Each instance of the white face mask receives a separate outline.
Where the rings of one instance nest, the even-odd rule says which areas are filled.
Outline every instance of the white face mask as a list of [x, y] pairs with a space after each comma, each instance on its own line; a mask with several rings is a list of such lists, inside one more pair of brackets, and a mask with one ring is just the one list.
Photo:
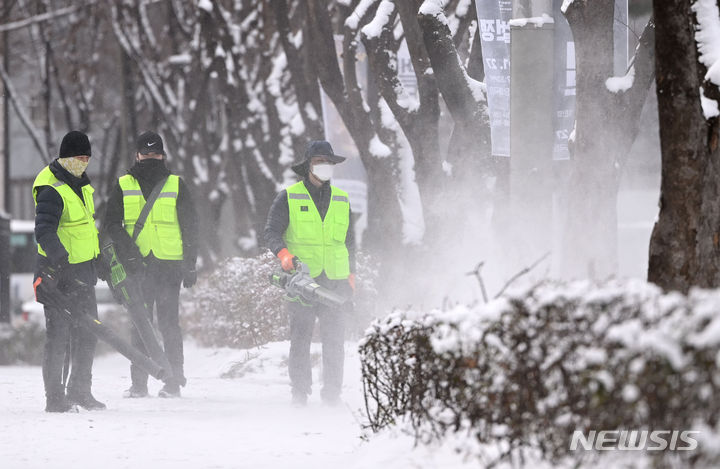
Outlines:
[[83, 161], [76, 157], [68, 157], [66, 158], [59, 158], [58, 161], [61, 166], [74, 176], [78, 178], [82, 176], [86, 169], [90, 161]]
[[312, 166], [312, 172], [319, 180], [324, 181], [329, 181], [332, 177], [334, 170], [334, 164], [320, 163], [322, 164], [316, 164]]

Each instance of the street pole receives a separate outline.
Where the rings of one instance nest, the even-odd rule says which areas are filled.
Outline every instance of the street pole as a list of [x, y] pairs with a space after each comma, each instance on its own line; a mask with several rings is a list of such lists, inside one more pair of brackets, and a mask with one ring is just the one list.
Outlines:
[[[10, 323], [10, 318], [10, 227], [9, 202], [10, 188], [8, 143], [9, 139], [8, 101], [4, 83], [0, 79], [0, 90], [2, 94], [0, 101], [0, 180], [1, 184], [0, 193], [0, 323]], [[3, 31], [0, 35], [0, 50], [2, 50], [4, 69], [8, 70], [8, 33]]]
[[552, 161], [554, 136], [553, 127], [553, 104], [554, 92], [553, 85], [554, 23], [511, 23], [510, 136], [510, 201], [512, 218], [515, 222], [514, 242], [519, 259], [533, 259], [552, 249]]
[[[9, 214], [11, 212], [10, 203], [10, 159], [9, 152], [10, 140], [9, 97], [4, 88], [4, 84], [0, 81], [0, 86], [2, 86], [2, 103], [0, 103], [1, 110], [0, 121], [2, 124], [2, 150], [1, 148], [3, 165], [2, 172], [3, 189], [1, 194], [2, 202], [0, 208]], [[2, 33], [3, 66], [5, 70], [9, 70], [9, 56], [8, 49], [9, 33], [6, 31]]]

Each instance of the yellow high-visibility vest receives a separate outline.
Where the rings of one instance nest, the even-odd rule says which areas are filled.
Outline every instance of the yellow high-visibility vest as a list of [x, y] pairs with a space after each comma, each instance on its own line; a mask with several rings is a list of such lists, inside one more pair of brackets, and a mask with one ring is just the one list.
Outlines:
[[[135, 242], [144, 258], [152, 252], [156, 258], [166, 260], [183, 260], [183, 251], [182, 235], [177, 216], [177, 201], [179, 185], [179, 177], [175, 175], [170, 175], [150, 211], [144, 225]], [[146, 202], [141, 190], [139, 182], [132, 176], [128, 174], [119, 178], [119, 183], [123, 193], [124, 219], [124, 226], [128, 234], [132, 235], [135, 224]]]
[[[47, 165], [38, 175], [34, 181], [32, 191], [34, 203], [37, 207], [37, 188], [44, 186], [50, 186], [61, 196], [63, 203], [63, 209], [57, 231], [58, 238], [68, 253], [68, 260], [70, 264], [77, 264], [95, 259], [100, 252], [99, 247], [98, 231], [95, 225], [94, 214], [93, 188], [89, 183], [81, 188], [82, 200], [70, 186], [56, 178]], [[38, 243], [38, 253], [43, 256], [48, 257], [42, 248]]]
[[289, 251], [309, 267], [311, 276], [316, 278], [324, 271], [329, 279], [346, 279], [349, 275], [349, 255], [345, 242], [349, 225], [350, 204], [347, 193], [331, 185], [331, 197], [327, 212], [323, 220], [302, 180], [287, 189], [289, 213], [289, 224], [283, 237]]

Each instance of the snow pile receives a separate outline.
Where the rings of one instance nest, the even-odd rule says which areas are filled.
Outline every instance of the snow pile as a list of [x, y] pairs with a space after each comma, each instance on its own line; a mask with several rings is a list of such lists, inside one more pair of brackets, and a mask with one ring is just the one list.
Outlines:
[[186, 307], [183, 315], [184, 329], [204, 346], [224, 346], [238, 348], [247, 348], [264, 344], [273, 341], [279, 341], [288, 339], [288, 320], [282, 298], [284, 294], [282, 290], [271, 285], [269, 281], [270, 275], [279, 269], [279, 264], [269, 252], [253, 258], [231, 258], [222, 263], [214, 273], [200, 281], [196, 287], [191, 301], [185, 303]]
[[383, 0], [379, 6], [375, 16], [372, 21], [362, 28], [362, 34], [371, 39], [379, 37], [383, 29], [390, 20], [391, 17], [394, 10], [394, 4], [387, 0]]
[[348, 17], [345, 21], [344, 26], [352, 30], [356, 30], [358, 27], [360, 22], [365, 14], [367, 14], [368, 10], [380, 0], [361, 0], [358, 4], [354, 11]]
[[565, 14], [568, 8], [573, 4], [574, 0], [563, 0], [563, 2], [561, 6], [561, 11], [564, 15]]
[[705, 118], [709, 119], [720, 115], [720, 111], [718, 107], [718, 102], [713, 99], [707, 98], [704, 93], [704, 90], [701, 86], [699, 90], [700, 92], [701, 104]]
[[385, 158], [391, 156], [392, 152], [389, 147], [382, 142], [377, 135], [374, 135], [370, 142], [369, 149], [370, 153], [377, 158]]
[[508, 23], [509, 26], [520, 27], [524, 27], [529, 24], [533, 25], [537, 28], [541, 28], [546, 24], [553, 24], [555, 19], [544, 13], [540, 17], [522, 18], [517, 18], [511, 19]]
[[200, 0], [198, 4], [199, 8], [206, 11], [206, 12], [211, 13], [213, 8], [213, 4], [211, 0]]
[[441, 20], [442, 23], [447, 24], [447, 19], [445, 18], [444, 11], [447, 1], [445, 0], [425, 0], [419, 9], [419, 15], [427, 15], [434, 16]]
[[720, 87], [720, 15], [717, 3], [713, 0], [698, 0], [692, 4], [691, 9], [695, 12], [698, 24], [695, 37], [700, 55], [700, 60], [707, 68], [705, 79], [709, 80], [716, 85]]
[[[586, 282], [563, 284], [546, 283], [513, 292], [488, 304], [460, 306], [448, 311], [398, 311], [372, 325], [360, 345], [368, 418], [374, 431], [404, 422], [421, 442], [430, 442], [461, 433], [472, 434], [478, 443], [470, 450], [487, 464], [512, 462], [513, 458], [527, 457], [565, 465], [598, 455], [585, 451], [568, 451], [573, 431], [645, 429], [703, 430], [704, 440], [697, 451], [673, 454], [675, 458], [697, 458], [696, 464], [717, 465], [718, 429], [714, 427], [720, 416], [720, 402], [714, 397], [716, 384], [720, 381], [720, 291], [693, 291], [688, 297], [675, 293], [665, 294], [650, 284], [633, 281], [596, 285]], [[666, 453], [634, 452], [635, 459], [671, 457]]]
[[635, 74], [635, 69], [633, 64], [629, 69], [626, 75], [622, 77], [611, 77], [607, 79], [605, 83], [606, 87], [610, 92], [614, 93], [625, 92], [633, 86]]

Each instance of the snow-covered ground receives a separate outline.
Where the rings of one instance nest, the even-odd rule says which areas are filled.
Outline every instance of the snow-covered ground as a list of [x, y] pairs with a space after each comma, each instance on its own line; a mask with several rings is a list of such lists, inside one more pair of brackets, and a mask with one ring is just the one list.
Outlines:
[[[319, 400], [319, 364], [314, 369], [314, 392], [306, 408], [291, 407], [286, 364], [288, 343], [274, 343], [260, 349], [247, 351], [227, 349], [203, 349], [186, 343], [186, 371], [188, 382], [181, 399], [122, 399], [122, 391], [129, 386], [129, 363], [117, 353], [96, 358], [93, 390], [96, 397], [109, 406], [105, 411], [70, 414], [48, 414], [44, 412], [44, 396], [40, 367], [0, 367], [0, 469], [31, 468], [156, 469], [203, 468], [378, 468], [440, 468], [477, 467], [477, 461], [465, 461], [448, 445], [441, 447], [414, 446], [413, 439], [403, 434], [373, 435], [363, 429], [364, 417], [359, 364], [355, 343], [346, 344], [346, 375], [342, 406], [326, 407]], [[156, 393], [162, 385], [151, 378], [150, 393]], [[221, 377], [232, 369], [243, 376], [233, 378]], [[320, 354], [320, 344], [313, 344], [313, 353]]]

